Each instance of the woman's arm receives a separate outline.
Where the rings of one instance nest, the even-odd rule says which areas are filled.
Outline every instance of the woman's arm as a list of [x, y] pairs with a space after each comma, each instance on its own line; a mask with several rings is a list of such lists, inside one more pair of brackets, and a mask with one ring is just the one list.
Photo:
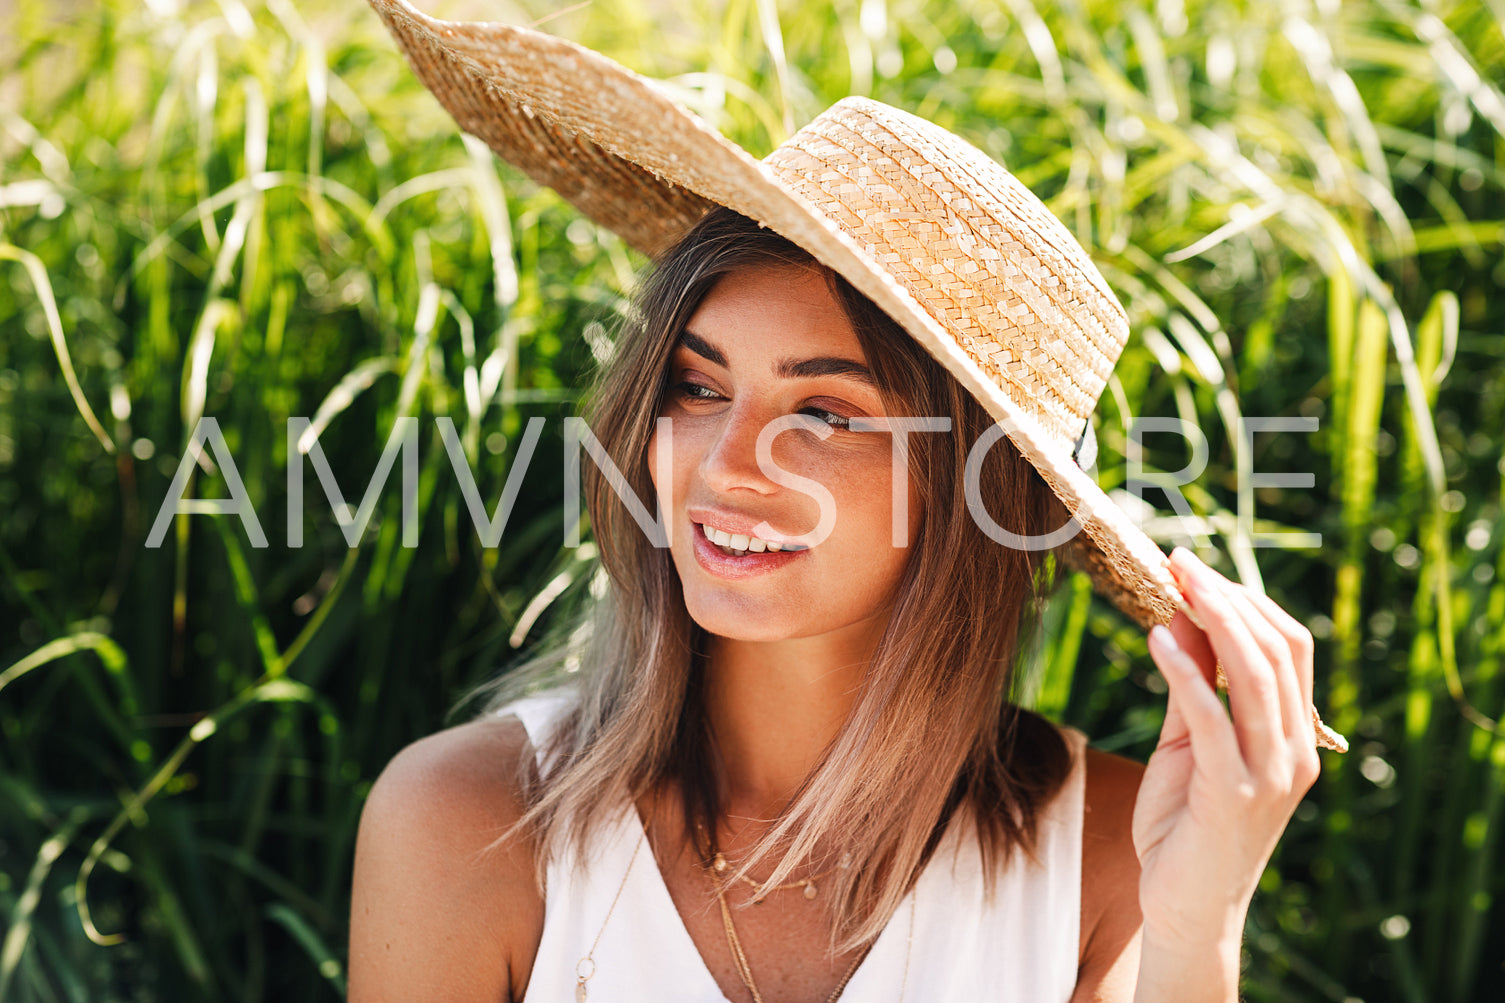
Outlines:
[[[1172, 569], [1207, 632], [1179, 614], [1170, 625], [1171, 645], [1159, 631], [1152, 634], [1151, 653], [1170, 684], [1170, 701], [1158, 746], [1146, 768], [1100, 753], [1089, 753], [1083, 840], [1083, 900], [1080, 977], [1070, 1003], [1236, 1002], [1243, 923], [1256, 885], [1286, 823], [1319, 772], [1311, 717], [1312, 645], [1310, 634], [1269, 599], [1227, 581], [1182, 549], [1172, 555]], [[1231, 720], [1212, 685], [1218, 660], [1229, 677]]]
[[373, 787], [362, 814], [355, 858], [349, 956], [349, 1003], [408, 1003], [415, 1000], [496, 1002], [521, 999], [541, 931], [544, 907], [535, 883], [533, 850], [513, 840], [496, 849], [491, 846], [522, 813], [516, 765], [533, 751], [516, 719], [489, 719], [454, 727], [408, 746], [390, 762]]
[[[1140, 861], [1139, 905], [1143, 920], [1135, 1000], [1223, 1003], [1237, 1000], [1240, 949], [1245, 916], [1260, 877], [1289, 818], [1320, 772], [1312, 720], [1312, 641], [1310, 633], [1269, 599], [1226, 580], [1180, 547], [1172, 555], [1171, 568], [1188, 601], [1206, 626], [1205, 633], [1182, 615], [1151, 634], [1151, 653], [1170, 686], [1169, 706], [1160, 739], [1139, 788], [1132, 830]], [[1219, 701], [1213, 683], [1216, 663], [1223, 665], [1229, 684], [1229, 711]]]
[[1086, 755], [1085, 791], [1082, 842], [1081, 901], [1078, 979], [1070, 1003], [1127, 1003], [1133, 998], [1139, 965], [1141, 916], [1138, 905], [1140, 866], [1131, 835], [1137, 793], [1145, 768], [1142, 763], [1089, 748]]

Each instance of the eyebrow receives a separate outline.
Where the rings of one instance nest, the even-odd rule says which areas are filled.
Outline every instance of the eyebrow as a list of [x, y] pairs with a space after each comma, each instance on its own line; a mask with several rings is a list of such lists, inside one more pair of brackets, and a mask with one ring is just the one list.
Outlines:
[[[809, 378], [831, 376], [849, 379], [862, 384], [877, 392], [877, 384], [870, 370], [864, 365], [854, 360], [839, 357], [823, 356], [801, 360], [787, 358], [779, 360], [774, 367], [776, 375], [785, 379]], [[680, 335], [679, 344], [716, 365], [726, 368], [727, 364], [724, 354], [714, 346], [689, 330], [683, 330]]]

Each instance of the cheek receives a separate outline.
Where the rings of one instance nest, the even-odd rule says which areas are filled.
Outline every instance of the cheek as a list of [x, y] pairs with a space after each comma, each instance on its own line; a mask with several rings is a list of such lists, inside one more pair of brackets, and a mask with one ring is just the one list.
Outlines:
[[690, 424], [677, 418], [673, 424], [667, 450], [661, 450], [662, 437], [656, 428], [649, 441], [647, 448], [647, 466], [655, 491], [661, 492], [667, 489], [677, 489], [682, 486], [686, 466], [697, 454], [696, 444]]
[[[878, 543], [889, 546], [897, 513], [894, 501], [895, 474], [891, 453], [854, 458], [849, 462], [830, 462], [812, 464], [808, 476], [830, 488], [838, 500], [839, 519], [850, 523], [855, 533], [870, 545]], [[906, 500], [902, 525], [908, 525], [906, 539], [912, 543], [923, 520], [925, 507], [922, 494], [914, 475], [899, 472], [900, 486]]]
[[[908, 560], [909, 550], [915, 543], [926, 516], [925, 500], [918, 481], [911, 471], [899, 473], [904, 508], [901, 517], [894, 500], [895, 474], [891, 466], [874, 475], [867, 488], [869, 495], [882, 501], [872, 507], [879, 513], [881, 525], [875, 520], [868, 530], [875, 535], [872, 540], [883, 543], [883, 553], [902, 563]], [[893, 543], [896, 522], [904, 543], [896, 548]]]
[[[680, 461], [686, 452], [683, 423], [675, 418], [670, 431], [667, 450], [662, 448], [664, 437], [661, 433], [657, 422], [647, 445], [647, 467], [655, 490], [673, 487], [676, 483]], [[660, 419], [669, 416], [660, 414]]]

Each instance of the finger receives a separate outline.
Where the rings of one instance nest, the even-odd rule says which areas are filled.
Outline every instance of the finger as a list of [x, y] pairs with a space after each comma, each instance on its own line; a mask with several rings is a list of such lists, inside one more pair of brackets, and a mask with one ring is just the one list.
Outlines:
[[1151, 655], [1167, 681], [1170, 691], [1168, 718], [1175, 712], [1184, 725], [1192, 747], [1196, 769], [1223, 782], [1234, 782], [1244, 777], [1246, 772], [1237, 737], [1214, 687], [1192, 656], [1179, 647], [1173, 634], [1162, 625], [1151, 629], [1149, 637]]
[[1310, 718], [1313, 704], [1313, 660], [1314, 642], [1309, 630], [1268, 596], [1249, 590], [1249, 597], [1275, 628], [1286, 640], [1290, 648], [1298, 679], [1303, 718]]
[[1168, 625], [1179, 647], [1201, 667], [1205, 678], [1211, 683], [1216, 680], [1216, 658], [1205, 632], [1193, 622], [1184, 612], [1178, 611]]
[[1252, 601], [1257, 592], [1245, 586], [1225, 579], [1220, 583], [1232, 606], [1242, 619], [1259, 648], [1268, 660], [1274, 673], [1281, 716], [1282, 732], [1288, 740], [1303, 737], [1301, 727], [1310, 720], [1304, 709], [1290, 642], [1269, 620], [1264, 611]]
[[1311, 633], [1270, 598], [1251, 589], [1244, 588], [1250, 603], [1282, 637], [1289, 650], [1294, 681], [1282, 687], [1283, 709], [1288, 727], [1287, 733], [1293, 740], [1292, 761], [1295, 766], [1295, 780], [1303, 791], [1314, 783], [1320, 771], [1320, 760], [1316, 754], [1318, 718], [1312, 701], [1313, 645]]
[[1160, 663], [1156, 649], [1159, 643], [1157, 632], [1152, 628], [1149, 638], [1150, 642], [1150, 653], [1167, 684], [1167, 692], [1172, 695], [1168, 700], [1164, 717], [1157, 742], [1157, 751], [1161, 748], [1186, 744], [1190, 741], [1189, 729], [1181, 708], [1182, 701], [1174, 696], [1175, 691], [1170, 688], [1169, 672]]
[[1267, 751], [1277, 744], [1284, 745], [1277, 681], [1268, 660], [1219, 583], [1223, 578], [1185, 549], [1179, 547], [1172, 553], [1171, 568], [1188, 599], [1203, 621], [1212, 647], [1229, 677], [1229, 693], [1236, 733], [1247, 760], [1266, 765]]

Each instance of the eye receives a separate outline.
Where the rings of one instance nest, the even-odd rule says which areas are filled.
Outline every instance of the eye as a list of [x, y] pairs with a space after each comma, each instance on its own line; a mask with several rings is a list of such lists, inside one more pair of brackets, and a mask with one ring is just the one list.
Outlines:
[[850, 419], [846, 417], [831, 411], [814, 407], [806, 407], [801, 409], [799, 413], [808, 414], [836, 428], [847, 429], [850, 425]]
[[676, 396], [685, 399], [699, 401], [710, 401], [723, 399], [719, 394], [707, 387], [690, 381], [683, 381], [671, 387]]

